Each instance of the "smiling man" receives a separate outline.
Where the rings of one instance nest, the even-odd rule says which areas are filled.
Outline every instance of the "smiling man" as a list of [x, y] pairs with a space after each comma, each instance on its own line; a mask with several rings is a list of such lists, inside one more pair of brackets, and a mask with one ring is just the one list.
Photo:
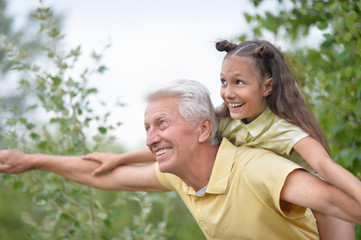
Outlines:
[[342, 192], [305, 171], [299, 166], [271, 152], [264, 150], [233, 146], [228, 140], [224, 139], [220, 143], [216, 135], [217, 119], [207, 89], [198, 82], [187, 80], [179, 80], [152, 89], [147, 97], [149, 103], [145, 113], [145, 127], [147, 134], [147, 144], [158, 162], [144, 165], [123, 165], [107, 174], [93, 177], [92, 172], [100, 163], [84, 160], [75, 156], [54, 156], [39, 154], [32, 155], [10, 150], [0, 151], [0, 162], [4, 163], [0, 168], [1, 173], [19, 173], [32, 169], [36, 169], [54, 172], [79, 183], [102, 189], [112, 190], [157, 192], [168, 191], [177, 191], [197, 221], [207, 239], [319, 239], [314, 217], [308, 207], [361, 225], [361, 210], [355, 201]]

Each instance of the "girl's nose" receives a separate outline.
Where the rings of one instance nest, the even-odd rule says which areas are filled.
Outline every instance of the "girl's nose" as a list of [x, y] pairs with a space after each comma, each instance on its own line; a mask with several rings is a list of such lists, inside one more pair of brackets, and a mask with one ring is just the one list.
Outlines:
[[225, 98], [230, 99], [234, 97], [234, 93], [231, 87], [226, 87], [225, 90]]

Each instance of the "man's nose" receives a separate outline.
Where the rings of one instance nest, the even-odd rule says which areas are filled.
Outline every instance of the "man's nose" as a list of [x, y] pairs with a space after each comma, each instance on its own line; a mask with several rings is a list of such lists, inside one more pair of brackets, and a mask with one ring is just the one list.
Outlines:
[[158, 129], [150, 128], [147, 133], [146, 142], [146, 144], [149, 148], [150, 147], [154, 144], [159, 142], [160, 140], [159, 132], [156, 130]]

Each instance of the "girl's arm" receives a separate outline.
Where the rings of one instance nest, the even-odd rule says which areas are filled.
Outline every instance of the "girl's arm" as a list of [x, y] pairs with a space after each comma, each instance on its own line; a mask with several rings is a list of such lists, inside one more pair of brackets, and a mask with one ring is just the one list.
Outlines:
[[294, 146], [294, 150], [296, 150], [311, 167], [314, 171], [318, 173], [324, 180], [351, 196], [361, 204], [361, 182], [351, 173], [338, 164], [333, 161], [326, 151], [318, 141], [311, 137], [305, 137], [298, 142]]
[[101, 165], [93, 171], [92, 175], [96, 175], [110, 171], [120, 165], [127, 164], [141, 163], [150, 162], [154, 162], [155, 160], [154, 156], [148, 148], [147, 148], [133, 152], [120, 154], [104, 153], [91, 153], [81, 157], [84, 160], [90, 160], [99, 162]]
[[[295, 204], [301, 206], [315, 210], [351, 223], [361, 224], [361, 208], [356, 200], [341, 190], [334, 186], [323, 181], [309, 173], [301, 169], [296, 169], [288, 175], [280, 194], [280, 206], [283, 211], [289, 211], [291, 204]], [[332, 237], [331, 239], [351, 239], [344, 236], [339, 238]]]

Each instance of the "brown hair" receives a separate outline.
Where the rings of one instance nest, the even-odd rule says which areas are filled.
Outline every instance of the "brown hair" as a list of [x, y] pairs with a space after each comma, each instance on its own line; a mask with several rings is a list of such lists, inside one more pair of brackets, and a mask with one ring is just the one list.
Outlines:
[[[295, 125], [301, 128], [312, 137], [321, 143], [328, 153], [330, 154], [330, 150], [325, 136], [320, 125], [311, 111], [307, 106], [300, 91], [297, 86], [295, 74], [287, 64], [282, 53], [273, 45], [265, 40], [245, 41], [236, 45], [225, 40], [216, 43], [216, 49], [221, 52], [223, 51], [227, 52], [225, 59], [231, 56], [241, 56], [253, 58], [255, 63], [255, 69], [258, 69], [261, 76], [260, 82], [272, 77], [272, 90], [271, 94], [267, 96], [267, 102], [270, 109], [273, 113]], [[224, 104], [224, 107], [218, 110], [219, 115], [229, 117], [229, 111]]]

